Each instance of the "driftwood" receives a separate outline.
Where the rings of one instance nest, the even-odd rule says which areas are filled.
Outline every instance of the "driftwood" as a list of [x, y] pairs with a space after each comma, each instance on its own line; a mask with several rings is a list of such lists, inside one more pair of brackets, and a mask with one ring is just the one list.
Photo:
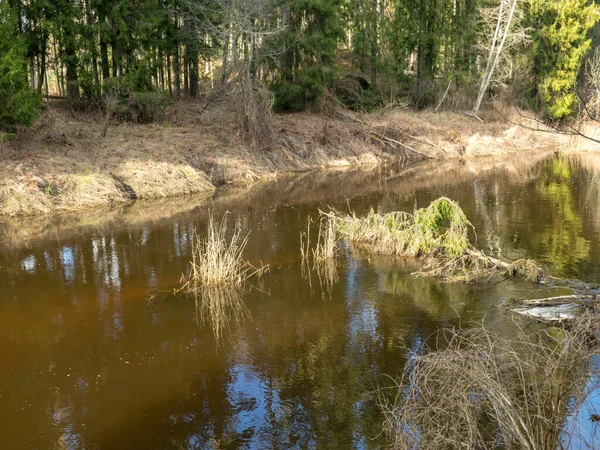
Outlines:
[[506, 304], [508, 309], [518, 314], [529, 317], [541, 322], [554, 324], [574, 320], [585, 311], [594, 307], [596, 300], [596, 295], [584, 294], [575, 294], [536, 299], [507, 299]]

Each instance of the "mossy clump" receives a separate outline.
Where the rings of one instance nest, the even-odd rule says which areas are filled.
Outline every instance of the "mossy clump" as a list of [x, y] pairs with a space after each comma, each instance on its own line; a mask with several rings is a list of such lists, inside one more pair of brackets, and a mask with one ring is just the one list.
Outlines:
[[367, 243], [373, 245], [377, 253], [392, 254], [409, 257], [422, 257], [441, 253], [452, 258], [461, 257], [471, 246], [468, 236], [468, 229], [472, 226], [463, 211], [457, 203], [445, 197], [433, 201], [427, 208], [420, 209], [411, 214], [404, 212], [393, 212], [381, 215], [371, 211], [365, 218], [359, 218], [354, 215], [337, 217], [338, 232], [350, 240]]

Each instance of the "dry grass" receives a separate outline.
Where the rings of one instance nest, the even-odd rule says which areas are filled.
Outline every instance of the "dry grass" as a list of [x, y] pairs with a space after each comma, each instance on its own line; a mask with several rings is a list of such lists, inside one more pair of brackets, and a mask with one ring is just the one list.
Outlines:
[[599, 324], [597, 316], [585, 315], [569, 329], [552, 334], [549, 329], [533, 333], [521, 329], [510, 338], [501, 337], [482, 328], [467, 331], [443, 330], [438, 336], [435, 349], [427, 348], [411, 360], [407, 365], [394, 400], [386, 399], [382, 393], [381, 401], [386, 417], [384, 429], [392, 447], [398, 449], [491, 449], [496, 448], [542, 450], [553, 450], [560, 447], [566, 419], [599, 386], [586, 384], [589, 380], [592, 358], [600, 353], [600, 347], [594, 336]]
[[301, 272], [303, 277], [308, 280], [312, 290], [312, 272], [316, 273], [317, 277], [322, 293], [330, 295], [334, 286], [339, 280], [339, 276], [335, 259], [337, 252], [337, 245], [338, 241], [335, 223], [335, 218], [324, 216], [319, 221], [319, 228], [317, 241], [313, 249], [311, 248], [310, 233], [312, 220], [309, 215], [308, 222], [307, 231], [301, 233], [300, 237], [301, 259]]
[[[330, 116], [307, 113], [272, 115], [268, 133], [254, 110], [251, 123], [239, 124], [239, 98], [226, 96], [221, 100], [217, 99], [204, 106], [199, 102], [181, 101], [168, 108], [163, 122], [149, 125], [127, 124], [111, 127], [103, 138], [106, 118], [87, 114], [76, 114], [52, 103], [34, 129], [10, 142], [0, 144], [0, 183], [5, 189], [12, 185], [18, 186], [19, 196], [0, 194], [0, 216], [13, 216], [83, 208], [125, 202], [132, 198], [159, 198], [213, 190], [214, 186], [226, 183], [247, 184], [285, 173], [320, 168], [379, 164], [386, 161], [427, 156], [434, 158], [451, 158], [463, 155], [501, 154], [545, 147], [565, 146], [565, 142], [549, 137], [547, 133], [537, 134], [521, 130], [497, 118], [482, 124], [461, 114], [400, 111], [375, 115], [359, 115], [347, 112]], [[59, 188], [51, 196], [39, 190], [33, 181], [36, 176], [54, 184]], [[249, 143], [244, 127], [250, 127], [256, 135], [266, 137]], [[406, 149], [415, 148], [419, 156]]]
[[210, 211], [207, 229], [207, 236], [202, 240], [194, 230], [192, 257], [188, 274], [181, 277], [182, 286], [177, 292], [185, 292], [193, 297], [195, 301], [198, 323], [202, 325], [210, 324], [218, 346], [222, 343], [223, 338], [230, 334], [233, 325], [239, 323], [250, 315], [243, 301], [243, 295], [252, 278], [260, 279], [269, 270], [269, 266], [256, 267], [243, 258], [243, 253], [248, 241], [248, 234], [243, 237], [240, 225], [236, 222], [230, 236], [228, 232], [228, 212], [223, 216], [220, 222], [215, 221], [213, 214]]
[[200, 289], [218, 288], [225, 289], [231, 288], [240, 289], [253, 277], [259, 277], [269, 270], [268, 266], [255, 267], [243, 258], [243, 253], [248, 241], [248, 235], [242, 236], [241, 227], [236, 223], [233, 230], [233, 234], [228, 238], [227, 222], [228, 214], [224, 215], [220, 222], [216, 222], [211, 212], [208, 223], [206, 239], [202, 239], [194, 232], [192, 259], [189, 273], [182, 278], [182, 290], [190, 292], [196, 292]]

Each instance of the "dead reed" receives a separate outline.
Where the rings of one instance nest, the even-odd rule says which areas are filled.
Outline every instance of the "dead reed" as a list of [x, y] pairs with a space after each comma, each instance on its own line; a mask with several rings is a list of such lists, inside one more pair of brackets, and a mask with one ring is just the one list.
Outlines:
[[327, 217], [322, 217], [319, 223], [319, 228], [317, 241], [313, 249], [311, 247], [310, 232], [312, 220], [309, 216], [308, 221], [307, 231], [301, 233], [300, 237], [301, 259], [301, 272], [303, 277], [308, 280], [312, 289], [312, 272], [315, 272], [322, 292], [330, 295], [333, 287], [339, 280], [335, 258], [337, 251], [337, 246], [338, 240], [336, 232], [335, 218]]
[[224, 215], [220, 222], [216, 222], [211, 211], [207, 227], [207, 236], [202, 240], [194, 230], [192, 256], [189, 273], [182, 278], [182, 291], [196, 291], [200, 288], [242, 288], [248, 280], [254, 277], [260, 277], [269, 270], [268, 266], [256, 267], [243, 258], [243, 252], [248, 242], [248, 235], [242, 236], [241, 227], [236, 222], [230, 239], [227, 235], [228, 214]]
[[385, 415], [384, 430], [393, 449], [450, 449], [495, 448], [545, 450], [561, 448], [561, 441], [564, 437], [566, 420], [598, 386], [589, 386], [591, 358], [600, 354], [600, 347], [594, 336], [598, 326], [598, 318], [587, 313], [569, 328], [552, 334], [548, 329], [537, 332], [520, 330], [510, 338], [501, 337], [483, 328], [472, 330], [442, 330], [438, 336], [435, 349], [427, 348], [408, 362], [394, 400], [390, 400], [381, 395], [381, 402]]
[[201, 239], [194, 229], [192, 248], [192, 258], [188, 274], [182, 276], [182, 285], [178, 291], [183, 291], [195, 298], [198, 325], [210, 325], [217, 343], [221, 343], [224, 337], [229, 334], [234, 324], [239, 323], [250, 315], [243, 301], [243, 295], [252, 278], [260, 278], [269, 270], [269, 266], [256, 267], [243, 258], [243, 253], [248, 241], [248, 234], [243, 235], [240, 225], [236, 222], [230, 237], [228, 231], [228, 212], [223, 216], [220, 222], [215, 221], [213, 212], [209, 212], [206, 238]]

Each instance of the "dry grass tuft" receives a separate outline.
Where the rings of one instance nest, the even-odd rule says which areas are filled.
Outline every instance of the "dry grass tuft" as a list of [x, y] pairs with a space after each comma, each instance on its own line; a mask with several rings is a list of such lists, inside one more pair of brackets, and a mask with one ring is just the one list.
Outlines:
[[539, 267], [535, 261], [528, 259], [521, 259], [517, 260], [510, 264], [506, 271], [509, 276], [520, 276], [526, 279], [533, 281], [539, 281], [547, 276], [547, 275], [543, 269]]
[[210, 211], [206, 238], [202, 240], [194, 230], [192, 257], [189, 274], [182, 276], [182, 287], [177, 291], [183, 291], [193, 296], [195, 300], [198, 322], [204, 325], [209, 322], [218, 345], [222, 342], [222, 338], [229, 334], [234, 324], [241, 322], [249, 313], [243, 301], [243, 295], [251, 278], [259, 279], [269, 270], [269, 266], [255, 267], [249, 262], [243, 259], [243, 253], [248, 241], [248, 235], [242, 236], [241, 226], [237, 222], [229, 239], [227, 229], [228, 213], [224, 215], [220, 222], [216, 222]]
[[9, 182], [4, 185], [0, 185], [0, 216], [14, 217], [19, 215], [28, 214], [44, 214], [51, 211], [51, 201], [37, 186], [14, 182]]
[[330, 295], [334, 285], [339, 281], [339, 277], [335, 260], [337, 252], [337, 244], [338, 240], [336, 231], [335, 218], [331, 217], [322, 217], [319, 223], [319, 228], [317, 242], [314, 248], [311, 249], [310, 231], [312, 220], [309, 216], [307, 229], [306, 233], [302, 232], [300, 236], [301, 258], [301, 266], [302, 276], [309, 281], [312, 289], [312, 271], [316, 273], [322, 292]]
[[155, 199], [202, 192], [213, 191], [214, 187], [203, 172], [198, 171], [188, 164], [179, 164], [154, 161], [127, 161], [118, 168], [116, 172], [125, 189], [135, 193], [136, 198], [143, 199]]
[[470, 448], [490, 449], [494, 448], [552, 450], [561, 447], [561, 438], [570, 431], [564, 429], [566, 420], [598, 386], [589, 384], [592, 357], [600, 355], [600, 346], [594, 336], [599, 324], [597, 317], [587, 314], [566, 330], [551, 334], [548, 329], [534, 333], [520, 329], [512, 338], [501, 337], [483, 328], [472, 330], [443, 330], [438, 336], [435, 349], [426, 348], [408, 363], [393, 401], [380, 396], [386, 418], [384, 429], [394, 449]]
[[214, 215], [210, 212], [206, 238], [202, 240], [194, 232], [194, 242], [189, 274], [182, 279], [183, 285], [182, 290], [196, 292], [202, 288], [243, 288], [248, 280], [254, 277], [260, 277], [269, 270], [269, 266], [256, 267], [243, 259], [243, 253], [248, 241], [248, 235], [242, 237], [241, 228], [236, 222], [231, 238], [227, 237], [227, 213], [218, 224], [214, 219]]

